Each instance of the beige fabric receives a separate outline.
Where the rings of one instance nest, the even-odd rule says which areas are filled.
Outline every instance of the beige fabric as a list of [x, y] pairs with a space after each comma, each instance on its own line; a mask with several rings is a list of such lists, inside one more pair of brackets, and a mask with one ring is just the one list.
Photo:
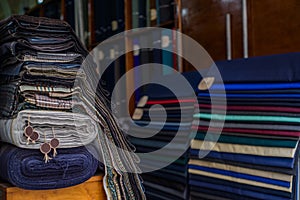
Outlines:
[[212, 146], [212, 151], [231, 153], [248, 154], [262, 156], [280, 157], [293, 158], [295, 154], [296, 150], [297, 149], [287, 148], [276, 148], [270, 147], [256, 146], [246, 145], [234, 144], [216, 143], [208, 141], [203, 142], [205, 141], [196, 140], [192, 140], [191, 144], [191, 148], [195, 149], [206, 150], [210, 150]]
[[218, 163], [207, 161], [197, 160], [193, 160], [193, 159], [189, 161], [189, 164], [196, 165], [200, 166], [213, 168], [231, 171], [241, 173], [246, 174], [263, 177], [266, 178], [274, 179], [282, 181], [292, 182], [294, 176], [285, 174], [274, 172], [266, 171], [253, 169], [236, 166], [227, 164]]

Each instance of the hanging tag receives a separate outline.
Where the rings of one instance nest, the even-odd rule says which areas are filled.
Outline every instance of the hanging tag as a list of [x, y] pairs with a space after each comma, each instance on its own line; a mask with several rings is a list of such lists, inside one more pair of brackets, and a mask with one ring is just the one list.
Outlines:
[[116, 55], [115, 49], [110, 49], [110, 59], [113, 60], [115, 59]]
[[143, 114], [143, 110], [139, 108], [136, 108], [132, 117], [134, 120], [140, 120], [142, 118]]
[[163, 35], [161, 39], [162, 41], [162, 47], [165, 48], [169, 46], [170, 44], [170, 40], [169, 36], [165, 35], [164, 36]]
[[199, 90], [207, 90], [213, 85], [215, 78], [213, 77], [205, 77], [207, 78], [203, 78], [199, 84], [198, 87]]
[[100, 61], [104, 59], [104, 52], [100, 50], [98, 53], [98, 56]]
[[112, 31], [116, 31], [118, 28], [118, 22], [115, 20], [111, 22], [112, 30]]
[[140, 46], [136, 44], [134, 45], [133, 46], [133, 52], [134, 56], [138, 56], [140, 52]]
[[137, 105], [137, 107], [144, 107], [146, 104], [148, 100], [148, 96], [143, 96], [139, 101]]
[[150, 20], [152, 21], [157, 19], [157, 13], [156, 9], [151, 9], [150, 12]]

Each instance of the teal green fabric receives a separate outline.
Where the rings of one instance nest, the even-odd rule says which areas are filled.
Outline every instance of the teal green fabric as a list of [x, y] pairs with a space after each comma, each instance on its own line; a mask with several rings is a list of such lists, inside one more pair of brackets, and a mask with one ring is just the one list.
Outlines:
[[300, 118], [296, 117], [292, 117], [276, 116], [265, 116], [247, 115], [224, 115], [216, 114], [200, 113], [196, 113], [198, 114], [194, 114], [194, 118], [208, 119], [217, 120], [239, 121], [266, 121], [283, 122], [300, 123]]
[[297, 141], [293, 140], [287, 140], [281, 139], [283, 140], [273, 139], [258, 138], [252, 137], [243, 137], [237, 136], [225, 135], [221, 134], [221, 135], [198, 132], [193, 132], [193, 135], [197, 135], [195, 137], [196, 140], [205, 140], [203, 139], [210, 141], [218, 139], [218, 142], [225, 143], [243, 144], [248, 145], [259, 146], [278, 147], [282, 147], [293, 148], [297, 145]]

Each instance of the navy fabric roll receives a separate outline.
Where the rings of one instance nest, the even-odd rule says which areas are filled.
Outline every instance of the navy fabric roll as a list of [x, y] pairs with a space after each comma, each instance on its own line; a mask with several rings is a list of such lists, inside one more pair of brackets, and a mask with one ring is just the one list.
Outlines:
[[[300, 81], [300, 53], [292, 53], [286, 54], [265, 56], [253, 57], [250, 59], [237, 59], [230, 61], [221, 61], [215, 63], [217, 66], [224, 82], [256, 82], [293, 82]], [[211, 74], [208, 72], [207, 76], [212, 76], [215, 74]]]
[[[245, 189], [258, 192], [266, 193], [283, 197], [290, 198], [292, 197], [292, 193], [281, 191], [276, 190], [272, 189], [259, 187], [251, 185], [246, 184], [242, 184], [230, 181], [214, 178], [210, 178], [210, 177], [192, 174], [190, 174], [190, 180], [198, 181], [202, 181], [206, 182], [219, 184], [221, 185], [225, 185], [233, 187]], [[190, 187], [194, 190], [196, 190], [197, 189], [193, 186]]]
[[[207, 157], [212, 158], [216, 158], [222, 160], [237, 161], [245, 163], [260, 165], [265, 166], [268, 168], [268, 166], [280, 167], [287, 168], [293, 168], [295, 159], [290, 158], [281, 158], [275, 157], [259, 156], [242, 154], [232, 153], [228, 153], [220, 152], [210, 151]], [[199, 150], [192, 149], [191, 152], [190, 150], [191, 155], [198, 156], [199, 154]]]
[[237, 187], [233, 187], [225, 185], [221, 185], [213, 183], [203, 182], [191, 180], [188, 182], [192, 185], [200, 187], [204, 189], [205, 190], [206, 188], [211, 189], [213, 189], [217, 191], [227, 192], [235, 194], [239, 194], [243, 196], [249, 197], [257, 199], [263, 199], [282, 200], [290, 200], [290, 198], [287, 198], [279, 196], [263, 193], [253, 191]]
[[7, 144], [1, 144], [0, 151], [0, 177], [5, 180], [14, 185], [21, 188], [35, 190], [54, 189], [63, 188], [79, 184], [91, 178], [95, 173], [98, 167], [99, 163], [85, 147], [81, 147], [68, 149], [58, 149], [58, 155], [47, 163], [43, 159], [44, 155], [38, 150], [31, 150], [23, 149]]
[[[198, 72], [184, 72], [186, 73], [178, 74], [173, 74], [164, 76], [160, 76], [156, 77], [151, 81], [154, 83], [164, 83], [163, 85], [176, 85], [176, 90], [181, 92], [179, 93], [181, 94], [176, 94], [176, 95], [170, 90], [165, 87], [161, 86], [162, 84], [151, 84], [146, 87], [145, 92], [141, 95], [145, 95], [149, 97], [149, 99], [160, 99], [158, 100], [167, 99], [171, 99], [177, 96], [178, 97], [189, 97], [194, 95], [195, 94], [190, 92], [196, 91], [196, 89], [202, 77]], [[191, 86], [193, 90], [191, 91], [186, 90], [185, 85], [186, 84], [178, 84], [179, 77], [181, 77], [182, 76], [186, 79], [187, 83]]]

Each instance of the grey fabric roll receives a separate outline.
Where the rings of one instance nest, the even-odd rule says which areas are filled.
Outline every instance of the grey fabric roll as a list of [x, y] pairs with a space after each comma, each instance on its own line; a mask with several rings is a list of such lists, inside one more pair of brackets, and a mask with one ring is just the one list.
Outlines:
[[[49, 142], [55, 136], [60, 142], [59, 148], [69, 148], [82, 146], [91, 143], [96, 137], [100, 130], [98, 130], [96, 122], [87, 115], [76, 113], [54, 111], [38, 110], [24, 110], [19, 112], [16, 118], [12, 119], [0, 119], [0, 141], [10, 143], [18, 147], [22, 148], [35, 149], [39, 149], [41, 144], [45, 142]], [[31, 125], [37, 133], [39, 133], [40, 137], [35, 143], [31, 143], [27, 144], [27, 138], [24, 134], [24, 129], [28, 124], [28, 119]]]

